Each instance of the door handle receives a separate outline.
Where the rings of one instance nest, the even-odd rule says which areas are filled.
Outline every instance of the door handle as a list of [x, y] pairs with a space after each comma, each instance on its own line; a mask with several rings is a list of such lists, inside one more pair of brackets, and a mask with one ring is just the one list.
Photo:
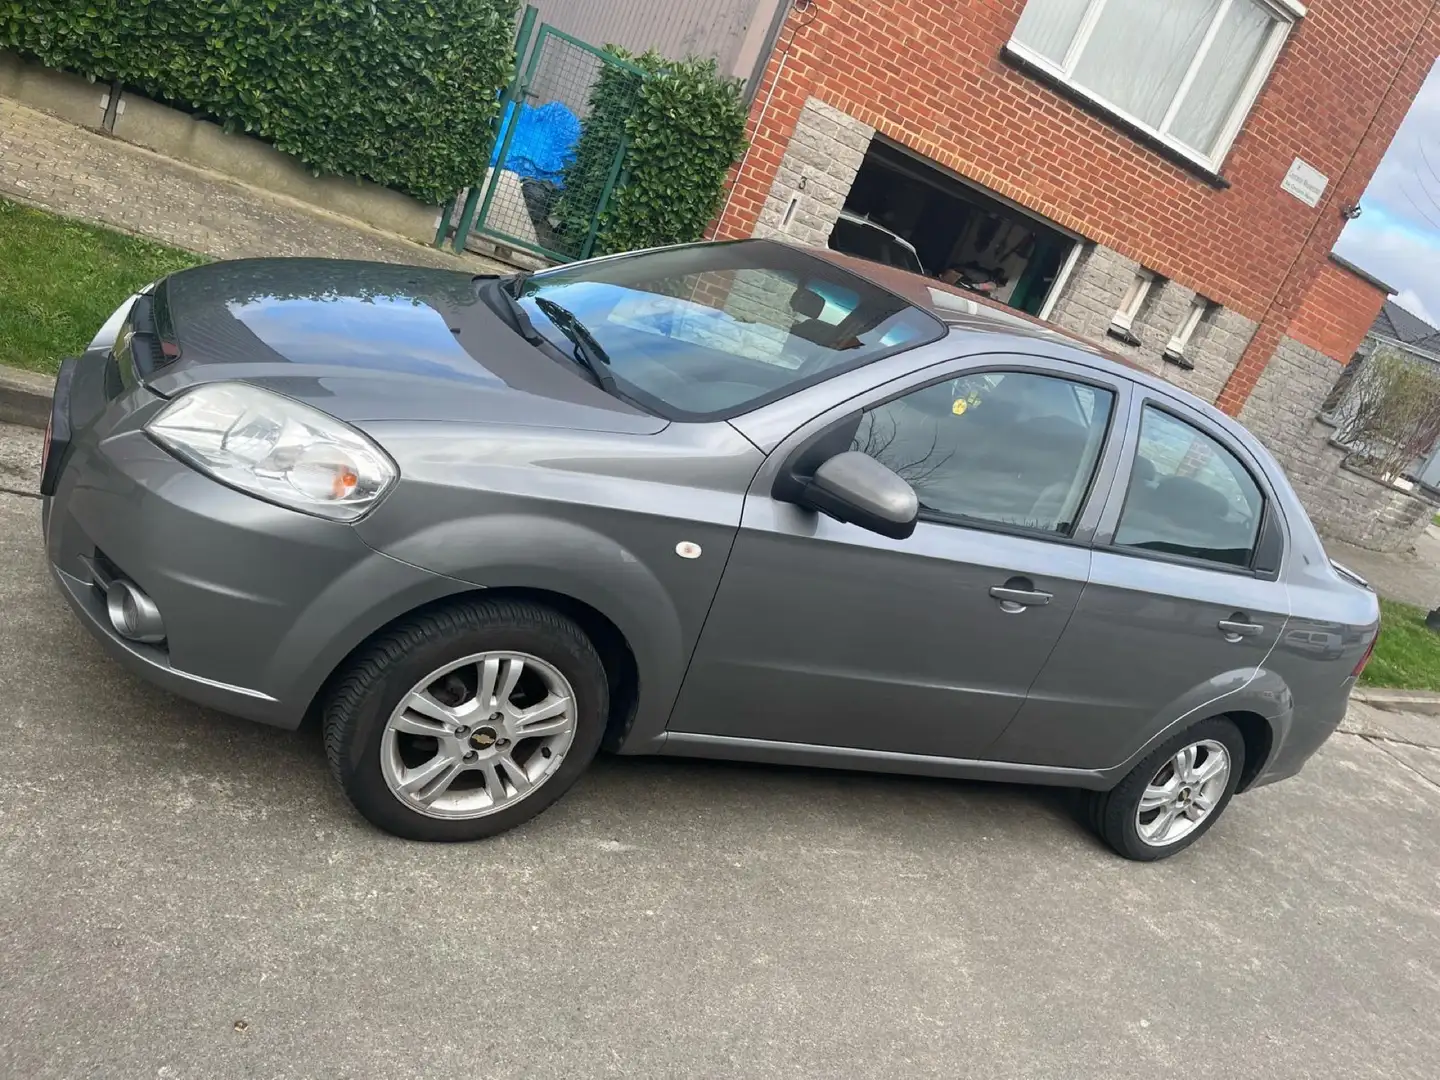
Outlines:
[[1259, 624], [1242, 621], [1235, 619], [1227, 619], [1218, 621], [1218, 627], [1225, 636], [1227, 641], [1234, 643], [1249, 637], [1259, 636], [1265, 632], [1265, 627]]
[[991, 587], [989, 595], [1000, 602], [1001, 609], [1009, 613], [1017, 613], [1029, 607], [1047, 606], [1053, 598], [1053, 594], [1035, 589], [1033, 583], [1027, 578], [1012, 578], [1002, 586]]

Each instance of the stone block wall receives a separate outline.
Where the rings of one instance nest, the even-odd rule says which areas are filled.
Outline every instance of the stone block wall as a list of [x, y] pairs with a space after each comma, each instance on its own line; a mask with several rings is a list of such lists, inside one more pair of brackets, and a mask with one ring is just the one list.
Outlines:
[[[804, 105], [752, 234], [758, 237], [781, 236], [790, 241], [815, 246], [825, 246], [873, 137], [875, 129], [812, 97]], [[784, 222], [794, 197], [799, 196], [788, 225]]]
[[1141, 265], [1099, 244], [1085, 244], [1070, 278], [1050, 317], [1052, 322], [1129, 359], [1138, 366], [1213, 404], [1256, 331], [1256, 324], [1233, 310], [1212, 305], [1193, 334], [1184, 357], [1193, 366], [1189, 368], [1163, 358], [1167, 345], [1189, 315], [1196, 292], [1176, 282], [1157, 278], [1131, 328], [1140, 345], [1130, 345], [1106, 333]]
[[1426, 500], [1343, 466], [1347, 451], [1331, 444], [1332, 428], [1317, 419], [1322, 404], [1341, 371], [1341, 365], [1318, 350], [1286, 336], [1267, 365], [1239, 418], [1279, 460], [1317, 529], [1324, 535], [1376, 551], [1408, 551], [1428, 524], [1436, 508]]

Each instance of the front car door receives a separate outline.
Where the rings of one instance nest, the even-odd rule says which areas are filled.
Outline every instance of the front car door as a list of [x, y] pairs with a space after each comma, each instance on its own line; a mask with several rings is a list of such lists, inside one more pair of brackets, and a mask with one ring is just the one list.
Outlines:
[[1290, 611], [1286, 586], [1278, 580], [1284, 549], [1282, 516], [1263, 472], [1243, 446], [1181, 402], [1155, 390], [1136, 393], [1121, 468], [1097, 527], [1090, 581], [1070, 623], [1015, 720], [986, 756], [994, 760], [1101, 770], [1121, 764], [1163, 729], [1192, 715], [1197, 720], [1224, 710], [1221, 699], [1248, 686], [1283, 632]]
[[[988, 357], [945, 363], [885, 385], [824, 413], [780, 443], [747, 494], [740, 530], [671, 719], [668, 741], [690, 753], [721, 741], [752, 740], [951, 758], [977, 758], [1010, 722], [1065, 626], [1086, 582], [1091, 559], [1087, 514], [1095, 514], [1118, 461], [1119, 441], [1108, 436], [1127, 413], [1129, 383], [1088, 369], [1034, 357]], [[867, 452], [911, 482], [922, 504], [921, 520], [908, 540], [888, 539], [775, 498], [777, 484], [851, 448]]]

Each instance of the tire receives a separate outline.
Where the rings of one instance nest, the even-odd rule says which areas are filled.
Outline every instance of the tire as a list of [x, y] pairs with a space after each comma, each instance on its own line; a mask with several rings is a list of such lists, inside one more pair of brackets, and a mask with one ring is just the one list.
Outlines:
[[[1147, 756], [1112, 791], [1092, 793], [1091, 822], [1100, 837], [1118, 854], [1134, 861], [1152, 861], [1167, 858], [1190, 846], [1213, 827], [1231, 801], [1245, 766], [1245, 744], [1240, 731], [1231, 720], [1222, 716], [1205, 720], [1172, 737]], [[1207, 782], [1186, 781], [1177, 770], [1176, 757], [1182, 750], [1204, 744], [1223, 748], [1229, 762], [1222, 789], [1217, 777]], [[1141, 805], [1152, 780], [1162, 780], [1155, 793], [1175, 787], [1177, 800], [1153, 810], [1148, 805], [1142, 816]], [[1208, 761], [1222, 759], [1210, 748], [1195, 754], [1190, 776], [1202, 776]], [[1186, 829], [1185, 824], [1207, 798], [1212, 808]], [[1177, 813], [1169, 827], [1163, 827], [1162, 816], [1181, 805], [1195, 808]], [[1141, 828], [1157, 830], [1147, 840]], [[1164, 842], [1167, 835], [1175, 838]]]
[[[354, 658], [335, 683], [323, 709], [324, 740], [331, 771], [356, 809], [377, 828], [407, 839], [437, 842], [473, 841], [499, 834], [535, 817], [564, 795], [594, 758], [605, 730], [609, 693], [605, 669], [592, 643], [578, 626], [549, 609], [528, 602], [481, 598], [423, 613], [383, 633]], [[524, 737], [519, 722], [525, 696], [558, 703], [568, 688], [572, 702], [568, 711], [534, 727], [569, 725], [569, 732], [541, 738]], [[491, 717], [485, 716], [480, 682], [489, 670], [496, 693], [485, 700], [498, 702], [508, 663], [519, 663], [514, 689]], [[406, 777], [416, 778], [443, 757], [442, 775], [412, 795], [401, 794]], [[416, 712], [412, 691], [428, 686]], [[428, 730], [431, 723], [439, 733], [433, 740], [410, 729]], [[447, 785], [438, 797], [429, 793], [443, 783]], [[428, 676], [443, 672], [443, 678], [427, 683]]]

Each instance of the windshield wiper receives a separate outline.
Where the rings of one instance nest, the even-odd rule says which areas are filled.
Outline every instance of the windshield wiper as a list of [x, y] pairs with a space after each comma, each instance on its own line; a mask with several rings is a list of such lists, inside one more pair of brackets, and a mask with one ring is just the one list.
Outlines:
[[615, 396], [626, 397], [618, 388], [614, 377], [609, 370], [611, 363], [610, 358], [600, 344], [572, 312], [547, 298], [536, 296], [531, 299], [556, 328], [574, 344], [574, 360], [591, 373], [600, 387]]
[[[538, 346], [545, 342], [544, 337], [534, 328], [525, 309], [518, 301], [520, 285], [529, 274], [518, 274], [508, 278], [476, 278], [482, 296], [490, 307], [496, 310], [527, 343]], [[513, 282], [515, 287], [513, 292], [505, 286]]]

